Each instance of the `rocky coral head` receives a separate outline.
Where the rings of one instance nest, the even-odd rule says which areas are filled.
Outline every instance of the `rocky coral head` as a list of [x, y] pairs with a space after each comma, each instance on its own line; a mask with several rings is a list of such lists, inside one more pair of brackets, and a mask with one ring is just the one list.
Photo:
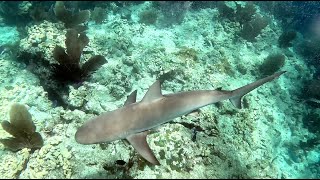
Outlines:
[[10, 137], [5, 139], [0, 139], [0, 142], [7, 148], [13, 151], [16, 151], [24, 148], [28, 148], [32, 149], [39, 148], [43, 146], [43, 140], [41, 136], [38, 132], [35, 132], [36, 128], [32, 120], [31, 115], [27, 110], [25, 106], [20, 104], [16, 103], [12, 105], [10, 112], [10, 122], [3, 120], [1, 124], [4, 130], [6, 131], [14, 137]]

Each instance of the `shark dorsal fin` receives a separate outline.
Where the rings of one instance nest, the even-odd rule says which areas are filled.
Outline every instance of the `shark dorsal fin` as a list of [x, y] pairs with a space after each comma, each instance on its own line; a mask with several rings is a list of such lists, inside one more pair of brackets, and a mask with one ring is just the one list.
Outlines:
[[155, 165], [160, 165], [159, 161], [157, 160], [149, 146], [146, 140], [146, 136], [148, 135], [148, 131], [144, 131], [142, 132], [130, 135], [127, 137], [126, 138], [129, 142], [140, 155], [144, 158], [151, 163]]
[[137, 90], [133, 91], [129, 96], [127, 96], [126, 102], [125, 100], [124, 106], [126, 106], [130, 104], [137, 102], [136, 101]]
[[147, 102], [163, 97], [161, 92], [160, 81], [158, 80], [152, 84], [149, 88], [147, 92], [143, 98], [142, 100], [143, 102]]

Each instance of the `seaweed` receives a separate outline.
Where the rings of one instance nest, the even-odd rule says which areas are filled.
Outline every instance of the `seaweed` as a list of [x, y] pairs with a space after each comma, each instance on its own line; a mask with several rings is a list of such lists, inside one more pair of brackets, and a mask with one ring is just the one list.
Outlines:
[[3, 120], [1, 124], [4, 130], [11, 134], [11, 135], [15, 137], [11, 137], [4, 139], [0, 139], [0, 141], [4, 146], [12, 151], [17, 151], [21, 149], [26, 148], [34, 149], [41, 148], [43, 145], [43, 140], [41, 136], [38, 132], [35, 132], [36, 128], [32, 120], [31, 114], [29, 113], [24, 105], [18, 104], [16, 103], [12, 105], [10, 112], [10, 122]]
[[53, 77], [61, 82], [80, 82], [85, 78], [92, 72], [96, 70], [105, 63], [107, 62], [105, 58], [101, 55], [97, 55], [93, 56], [80, 67], [80, 58], [82, 53], [85, 46], [88, 45], [89, 41], [88, 37], [83, 33], [85, 32], [79, 33], [74, 29], [68, 29], [66, 34], [66, 38], [65, 42], [66, 46], [66, 53], [63, 47], [57, 45], [53, 51], [53, 58], [60, 64], [53, 64]]

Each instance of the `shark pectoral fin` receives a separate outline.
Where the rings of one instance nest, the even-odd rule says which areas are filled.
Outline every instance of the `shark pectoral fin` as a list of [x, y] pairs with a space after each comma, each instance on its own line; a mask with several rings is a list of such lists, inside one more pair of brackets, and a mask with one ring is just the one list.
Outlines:
[[163, 96], [161, 92], [161, 88], [160, 81], [158, 80], [150, 86], [147, 92], [143, 98], [142, 101], [145, 102], [149, 102], [159, 98], [163, 97]]
[[160, 165], [159, 161], [157, 160], [149, 146], [146, 140], [146, 137], [148, 133], [148, 131], [144, 131], [136, 134], [131, 135], [125, 138], [129, 141], [129, 142], [140, 155], [145, 159], [151, 163], [155, 165]]
[[239, 96], [241, 97], [235, 97], [230, 99], [230, 102], [237, 108], [241, 109], [242, 107], [241, 100], [243, 96]]
[[130, 104], [137, 102], [136, 101], [137, 90], [133, 91], [128, 97], [127, 95], [127, 100], [125, 101], [124, 106], [126, 106]]

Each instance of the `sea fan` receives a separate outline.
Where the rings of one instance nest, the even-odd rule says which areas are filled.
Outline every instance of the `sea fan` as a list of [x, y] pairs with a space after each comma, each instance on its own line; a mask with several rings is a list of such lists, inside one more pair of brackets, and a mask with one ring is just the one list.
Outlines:
[[20, 104], [13, 104], [10, 111], [10, 122], [3, 120], [1, 124], [4, 130], [6, 131], [14, 137], [10, 137], [5, 139], [0, 139], [0, 142], [7, 148], [13, 151], [16, 151], [25, 148], [29, 148], [33, 149], [42, 147], [43, 145], [43, 140], [41, 136], [38, 132], [35, 132], [36, 128], [32, 120], [31, 115], [27, 110], [25, 106]]

